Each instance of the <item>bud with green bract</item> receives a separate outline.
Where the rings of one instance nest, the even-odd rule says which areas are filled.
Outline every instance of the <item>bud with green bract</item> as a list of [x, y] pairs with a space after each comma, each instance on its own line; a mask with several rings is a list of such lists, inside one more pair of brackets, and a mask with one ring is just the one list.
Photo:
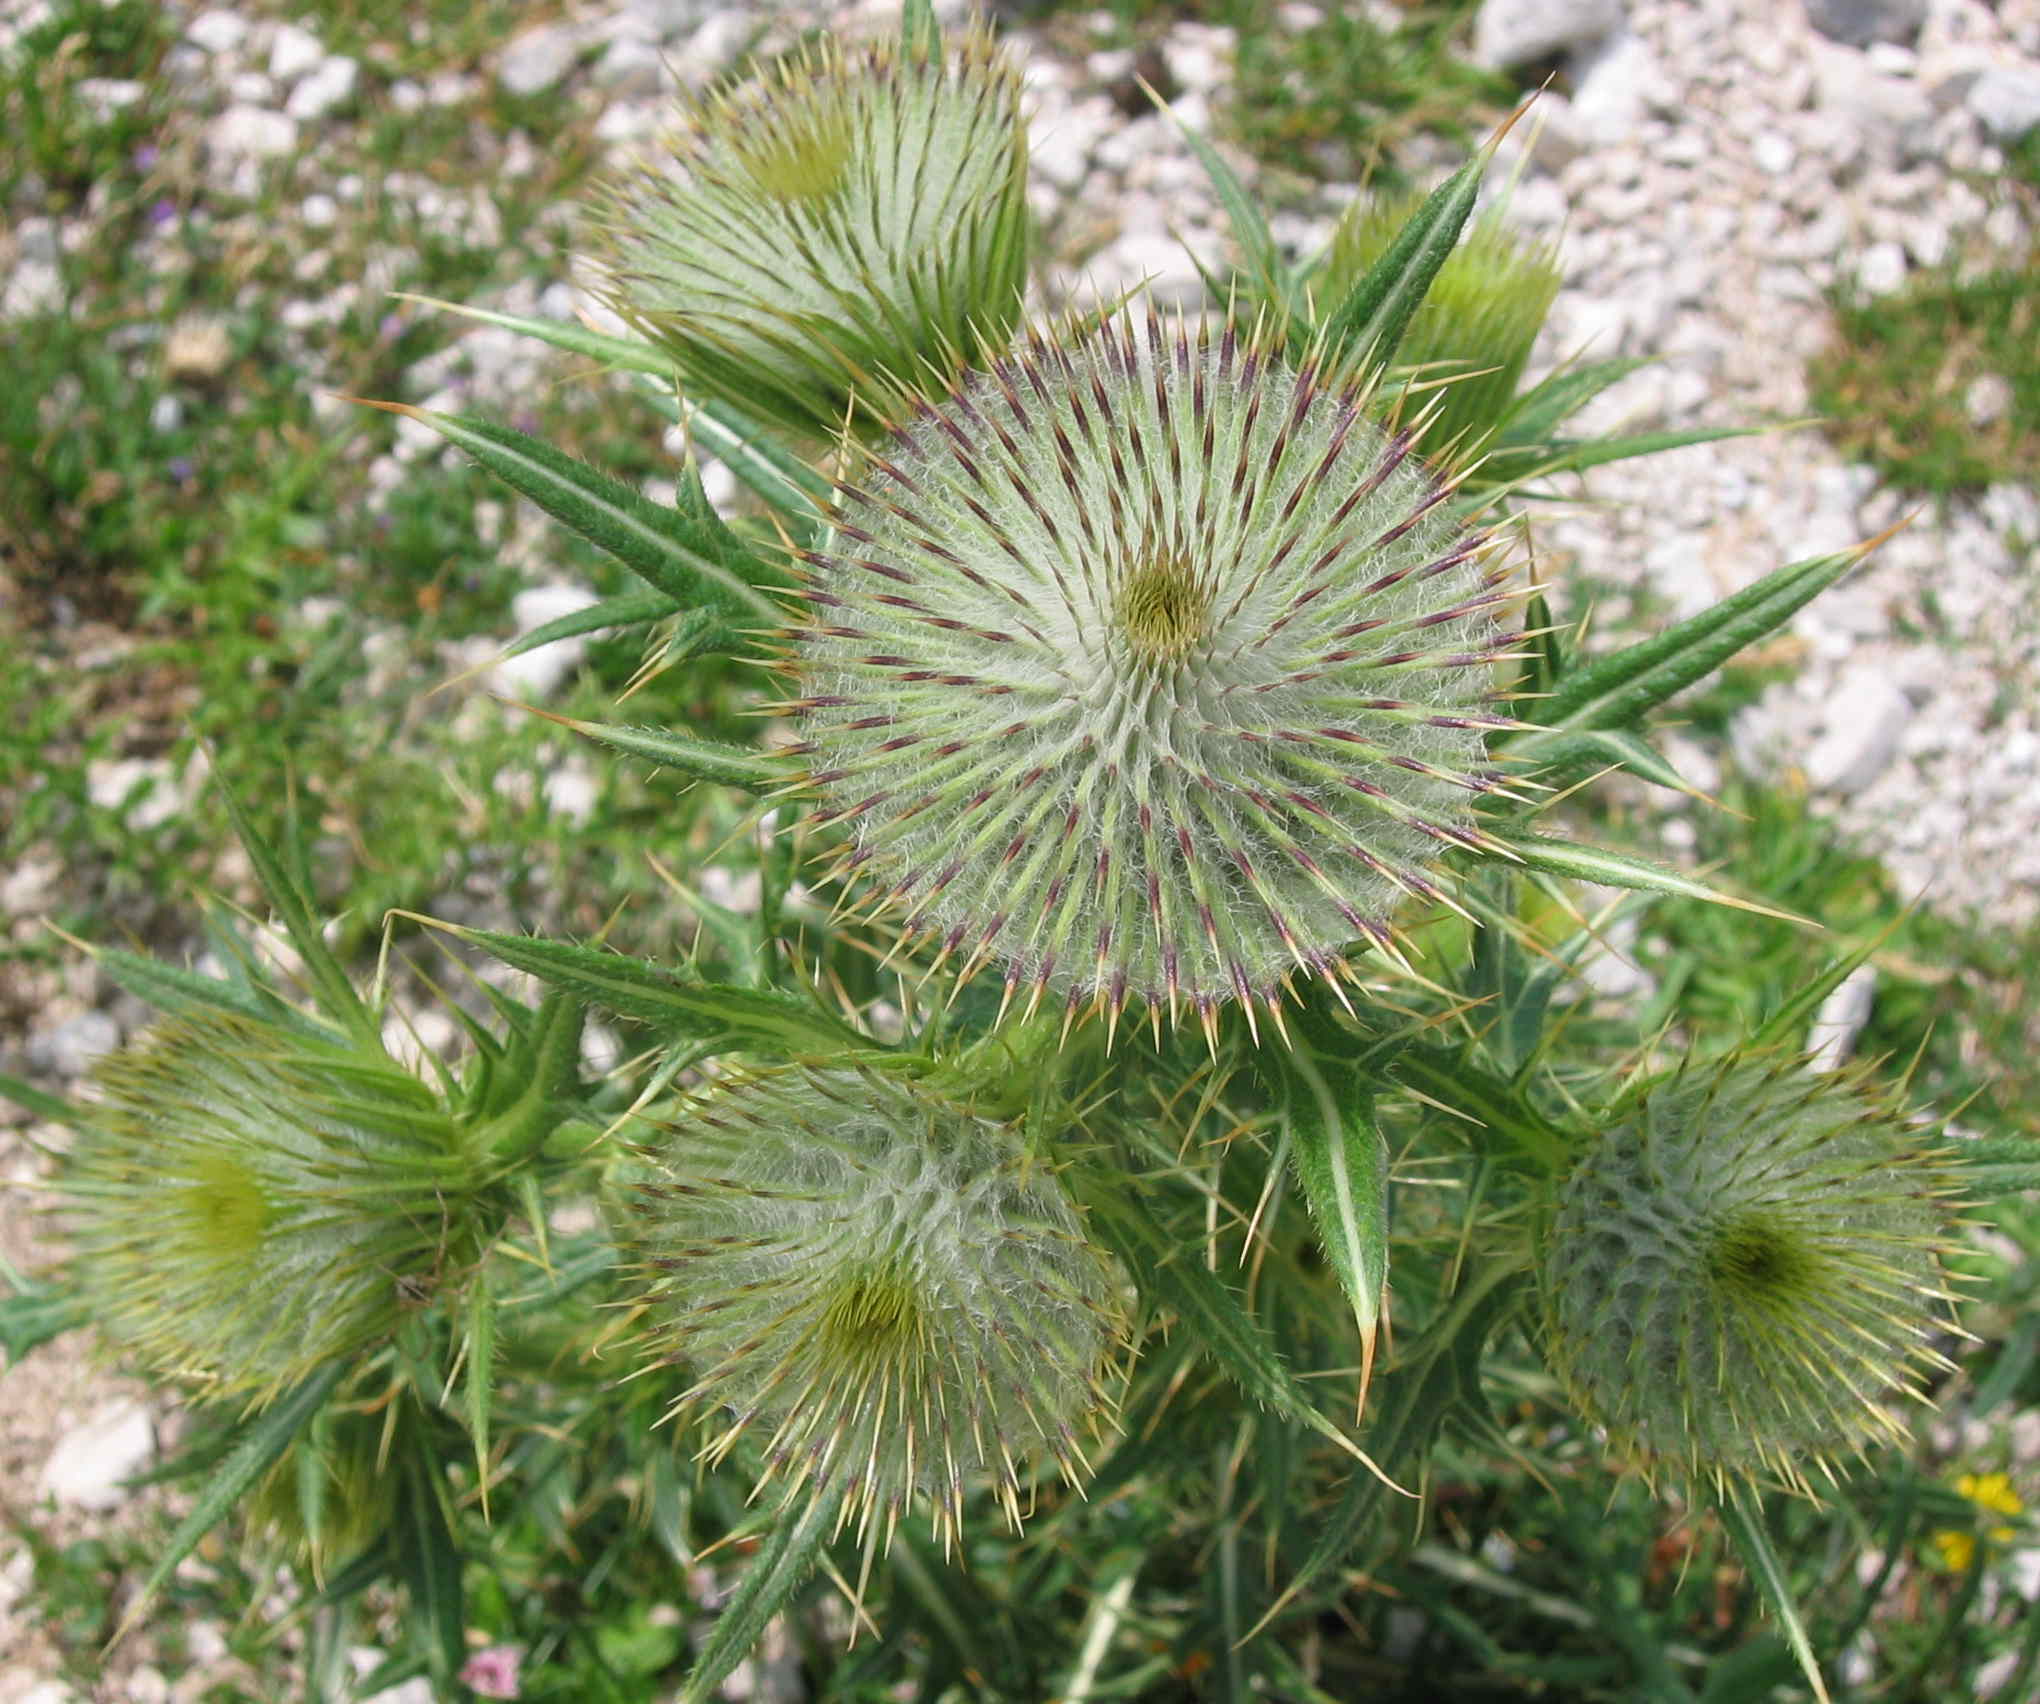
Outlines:
[[1108, 1373], [1125, 1342], [1124, 1279], [1114, 1260], [1091, 1243], [1057, 1174], [1032, 1148], [1023, 1127], [897, 1072], [787, 1065], [756, 1069], [703, 1089], [674, 1113], [671, 1141], [645, 1151], [627, 1192], [627, 1237], [648, 1283], [642, 1311], [648, 1347], [689, 1367], [694, 1381], [676, 1407], [723, 1415], [726, 1423], [706, 1452], [718, 1460], [747, 1437], [787, 1495], [840, 1498], [841, 1519], [857, 1519], [868, 1547], [888, 1538], [911, 1504], [924, 1503], [945, 1546], [955, 1540], [967, 1494], [988, 1487], [1017, 1525], [1029, 1462], [1047, 1456], [1073, 1481], [1085, 1468], [1085, 1440], [1109, 1417]]
[[461, 1217], [471, 1171], [456, 1125], [432, 1090], [382, 1055], [282, 1025], [215, 1011], [168, 1022], [100, 1067], [101, 1096], [67, 1162], [64, 1198], [76, 1251], [74, 1267], [96, 1320], [110, 1337], [159, 1374], [195, 1382], [217, 1396], [263, 1402], [325, 1366], [390, 1337], [410, 1310], [430, 1297], [465, 1229]]
[[984, 33], [972, 30], [940, 57], [888, 46], [848, 48], [830, 39], [696, 105], [660, 169], [644, 168], [612, 187], [600, 212], [610, 304], [674, 361], [683, 392], [698, 400], [719, 399], [813, 441], [874, 424], [909, 393], [1002, 345], [1019, 315], [1027, 270], [1026, 140], [1017, 74]]
[[1714, 1064], [1691, 1063], [1627, 1096], [1560, 1184], [1540, 1236], [1536, 1262], [1546, 1356], [1575, 1405], [1643, 1466], [1715, 1486], [1752, 1479], [1810, 1490], [1810, 1476], [1832, 1477], [1838, 1458], [1905, 1434], [1894, 1401], [1918, 1396], [1922, 1377], [1946, 1364], [1932, 1344], [1952, 1323], [1941, 1261], [1948, 1221], [1946, 1172], [1891, 1108], [1869, 1099], [1851, 1079], [1813, 1074], [1795, 1059], [1734, 1055]]
[[1475, 806], [1502, 786], [1486, 752], [1489, 732], [1515, 725], [1495, 711], [1495, 665], [1515, 641], [1497, 618], [1513, 596], [1486, 537], [1454, 516], [1451, 486], [1369, 418], [1371, 393], [1286, 364], [1254, 337], [1149, 318], [1123, 317], [1069, 348], [1038, 337], [917, 412], [842, 482], [829, 536], [806, 558], [811, 622], [795, 635], [805, 755], [821, 821], [848, 836], [845, 864], [966, 973], [996, 963], [1011, 995], [1104, 1009], [1194, 1010], [1207, 1029], [1224, 1001], [1279, 1007], [1295, 977], [1342, 975], [1353, 943], [1391, 947], [1397, 906], [1450, 893], [1443, 853], [1493, 853]]

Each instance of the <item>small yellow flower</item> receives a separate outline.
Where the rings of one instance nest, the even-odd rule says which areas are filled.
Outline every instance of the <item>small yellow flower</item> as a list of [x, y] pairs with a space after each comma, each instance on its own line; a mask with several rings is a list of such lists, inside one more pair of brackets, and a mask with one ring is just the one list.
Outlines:
[[1966, 1573], [1975, 1559], [1976, 1541], [1972, 1534], [1950, 1529], [1935, 1531], [1930, 1541], [1935, 1555], [1942, 1565], [1954, 1573]]
[[[2007, 1474], [1999, 1472], [1980, 1475], [1962, 1474], [1955, 1483], [1958, 1493], [1984, 1510], [2012, 1518], [2023, 1513], [2023, 1505]], [[1992, 1533], [1993, 1538], [2010, 1539], [2013, 1535], [2010, 1528], [1999, 1528]]]

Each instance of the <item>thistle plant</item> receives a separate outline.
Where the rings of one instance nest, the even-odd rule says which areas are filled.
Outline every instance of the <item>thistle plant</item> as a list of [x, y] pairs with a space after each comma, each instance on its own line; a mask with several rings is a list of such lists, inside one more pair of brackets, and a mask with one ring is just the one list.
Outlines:
[[1947, 1171], [1884, 1104], [1789, 1057], [1739, 1056], [1686, 1065], [1635, 1090], [1598, 1133], [1559, 1187], [1539, 1240], [1537, 1275], [1545, 1351], [1580, 1411], [1606, 1428], [1618, 1450], [1687, 1480], [1723, 1484], [1756, 1476], [1804, 1489], [1811, 1477], [1834, 1480], [1836, 1457], [1905, 1436], [1904, 1399], [1918, 1399], [1924, 1377], [1949, 1368], [1933, 1341], [1950, 1323], [1939, 1254], [1946, 1232]]
[[705, 1089], [674, 1111], [671, 1143], [642, 1155], [647, 1172], [633, 1184], [632, 1244], [646, 1272], [644, 1329], [651, 1347], [695, 1370], [678, 1406], [719, 1411], [725, 1420], [705, 1452], [718, 1461], [747, 1437], [788, 1500], [809, 1497], [860, 1523], [869, 1545], [887, 1539], [912, 1502], [924, 1502], [945, 1550], [956, 1542], [966, 1493], [986, 1483], [1017, 1527], [1027, 1463], [1045, 1454], [1075, 1483], [1086, 1468], [1085, 1444], [1110, 1408], [1108, 1369], [1124, 1343], [1123, 1274], [1084, 1234], [1068, 1196], [1025, 1132], [910, 1078], [875, 1070], [789, 1066], [746, 1072]]
[[1027, 269], [1026, 141], [1017, 76], [985, 33], [969, 31], [951, 56], [901, 44], [848, 48], [831, 37], [693, 105], [665, 159], [614, 184], [604, 209], [604, 292], [614, 308], [658, 346], [695, 400], [717, 399], [814, 441], [878, 416], [930, 379], [997, 348], [1018, 317]]
[[[457, 1049], [409, 1074], [382, 1047], [396, 998], [439, 1000], [438, 985], [380, 960], [367, 992], [326, 941], [298, 822], [235, 824], [303, 971], [285, 986], [242, 952], [218, 979], [104, 949], [101, 964], [166, 1014], [78, 1106], [0, 1079], [0, 1089], [79, 1132], [61, 1183], [75, 1257], [0, 1303], [0, 1341], [15, 1349], [83, 1320], [212, 1410], [222, 1435], [188, 1465], [208, 1476], [139, 1603], [236, 1502], [324, 1569], [330, 1650], [361, 1632], [451, 1697], [475, 1640], [523, 1641], [559, 1697], [615, 1694], [615, 1649], [598, 1636], [582, 1668], [560, 1626], [672, 1602], [706, 1633], [644, 1686], [706, 1701], [774, 1622], [800, 1630], [813, 1697], [1363, 1696], [1382, 1687], [1388, 1607], [1436, 1604], [1445, 1527], [1419, 1552], [1407, 1503], [1449, 1435], [1453, 1478], [1479, 1480], [1483, 1449], [1586, 1511], [1523, 1561], [1469, 1662], [1550, 1674], [1550, 1648], [1508, 1643], [1538, 1603], [1610, 1603], [1563, 1624], [1565, 1671], [1594, 1696], [1682, 1696], [1566, 1416], [1605, 1428], [1611, 1460], [1707, 1495], [1816, 1690], [1819, 1662], [1764, 1508], [1898, 1437], [1951, 1323], [1946, 1202], [2040, 1180], [2040, 1152], [2013, 1140], [1929, 1155], [1867, 1083], [1797, 1064], [1813, 1012], [1861, 954], [1812, 963], [1747, 1034], [1668, 983], [1650, 1011], [1599, 1000], [1570, 974], [1608, 920], [1578, 913], [1575, 878], [1624, 889], [1629, 911], [1730, 906], [1751, 931], [1804, 927], [1761, 894], [1559, 832], [1545, 806], [1608, 770], [1675, 789], [1651, 716], [1849, 572], [1868, 546], [1785, 565], [1666, 630], [1588, 653], [1543, 588], [1511, 583], [1502, 548], [1547, 477], [1720, 434], [1572, 439], [1565, 422], [1630, 364], [1577, 361], [1526, 385], [1523, 351], [1550, 301], [1551, 259], [1476, 221], [1478, 158], [1413, 207], [1354, 215], [1325, 266], [1290, 266], [1225, 161], [1190, 137], [1234, 220], [1241, 267], [1203, 320], [1118, 309], [1087, 325], [1025, 328], [1025, 150], [1015, 76], [976, 27], [948, 47], [917, 3], [893, 46], [820, 45], [698, 105], [669, 167], [618, 185], [594, 240], [630, 337], [473, 309], [641, 381], [743, 488], [723, 515], [685, 464], [670, 503], [498, 422], [406, 408], [640, 580], [519, 642], [634, 628], [646, 642], [628, 722], [549, 712], [561, 726], [679, 786], [657, 901], [611, 906], [601, 945], [510, 927], [434, 926], [474, 973]], [[852, 1659], [809, 1607], [861, 1542], [855, 1615], [881, 1638]], [[1479, 1621], [1468, 1595], [1435, 1623], [1426, 1663]], [[1762, 1649], [1707, 1691], [1790, 1680]], [[591, 1011], [627, 1043], [604, 1070], [581, 1055]], [[370, 1629], [375, 1583], [401, 1587], [409, 1621]], [[659, 961], [620, 951], [659, 927], [693, 948]]]
[[1342, 972], [1349, 942], [1387, 942], [1398, 903], [1437, 896], [1442, 851], [1492, 852], [1472, 807], [1498, 787], [1485, 736], [1514, 724], [1494, 709], [1496, 660], [1512, 642], [1496, 618], [1508, 597], [1487, 536], [1452, 515], [1449, 485], [1367, 419], [1367, 388], [1290, 368], [1249, 335], [1164, 324], [1150, 312], [1065, 348], [1041, 338], [929, 405], [840, 487], [829, 535], [806, 557], [813, 622], [795, 636], [814, 822], [840, 824], [853, 839], [844, 865], [902, 909], [906, 934], [939, 940], [941, 958], [1002, 965], [1006, 996], [1056, 994], [1066, 1009], [1191, 1006], [1207, 1026], [1219, 1001], [1278, 1004], [1290, 979]]

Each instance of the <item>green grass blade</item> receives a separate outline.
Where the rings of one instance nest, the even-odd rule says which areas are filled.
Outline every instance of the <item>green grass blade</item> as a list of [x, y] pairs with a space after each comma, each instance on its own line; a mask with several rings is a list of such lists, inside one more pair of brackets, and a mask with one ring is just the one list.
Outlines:
[[1715, 1507], [1729, 1539], [1758, 1584], [1759, 1590], [1776, 1618], [1793, 1655], [1820, 1704], [1829, 1704], [1829, 1695], [1781, 1561], [1760, 1518], [1755, 1492], [1737, 1485], [1715, 1499]]
[[1456, 243], [1475, 204], [1487, 158], [1479, 154], [1444, 182], [1415, 212], [1379, 260], [1321, 321], [1320, 336], [1328, 355], [1341, 370], [1363, 376], [1389, 365], [1410, 321]]
[[839, 1054], [845, 1049], [878, 1051], [876, 1045], [841, 1021], [802, 999], [772, 990], [688, 981], [652, 963], [573, 943], [505, 934], [434, 922], [435, 926], [562, 991], [615, 1012], [694, 1039], [764, 1042], [795, 1052]]
[[737, 630], [783, 627], [787, 612], [755, 583], [775, 577], [721, 521], [709, 523], [657, 503], [532, 436], [475, 417], [450, 415], [380, 402], [374, 405], [428, 425], [560, 522], [623, 563], [650, 586], [683, 606], [708, 608]]
[[763, 1635], [767, 1623], [787, 1605], [811, 1574], [835, 1525], [845, 1482], [840, 1476], [830, 1482], [830, 1489], [815, 1496], [795, 1517], [782, 1509], [771, 1521], [747, 1571], [716, 1620], [681, 1691], [679, 1704], [704, 1704]]
[[140, 1620], [177, 1567], [276, 1461], [351, 1370], [348, 1362], [333, 1362], [316, 1373], [248, 1423], [169, 1540], [119, 1624], [111, 1643], [118, 1643]]
[[333, 1023], [379, 1056], [382, 1052], [380, 1025], [327, 945], [308, 896], [272, 846], [257, 831], [230, 788], [220, 789], [236, 834], [248, 856], [262, 888], [304, 966], [315, 998]]
[[1282, 1098], [1295, 1172], [1325, 1252], [1352, 1305], [1362, 1350], [1358, 1400], [1363, 1408], [1372, 1373], [1381, 1311], [1387, 1283], [1389, 1154], [1364, 1085], [1348, 1079], [1335, 1086], [1327, 1079], [1330, 1062], [1299, 1049], [1266, 1056], [1264, 1067]]
[[629, 628], [654, 622], [678, 612], [684, 607], [667, 593], [648, 590], [609, 598], [549, 621], [516, 639], [502, 654], [508, 659], [561, 640], [611, 628]]
[[601, 724], [545, 713], [547, 720], [555, 721], [578, 734], [616, 750], [695, 779], [762, 792], [794, 780], [795, 772], [785, 760], [755, 749], [693, 737], [658, 728]]

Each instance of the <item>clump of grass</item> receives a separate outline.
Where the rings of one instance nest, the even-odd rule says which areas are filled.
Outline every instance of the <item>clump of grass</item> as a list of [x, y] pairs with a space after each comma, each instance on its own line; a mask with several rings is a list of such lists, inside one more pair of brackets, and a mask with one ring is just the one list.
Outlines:
[[1893, 483], [1942, 494], [2003, 481], [2040, 478], [2040, 269], [2029, 263], [1966, 279], [1939, 270], [1884, 298], [1838, 301], [1834, 339], [1812, 364], [1809, 376], [1814, 403], [1831, 421], [1829, 433], [1842, 450], [1869, 462]]

